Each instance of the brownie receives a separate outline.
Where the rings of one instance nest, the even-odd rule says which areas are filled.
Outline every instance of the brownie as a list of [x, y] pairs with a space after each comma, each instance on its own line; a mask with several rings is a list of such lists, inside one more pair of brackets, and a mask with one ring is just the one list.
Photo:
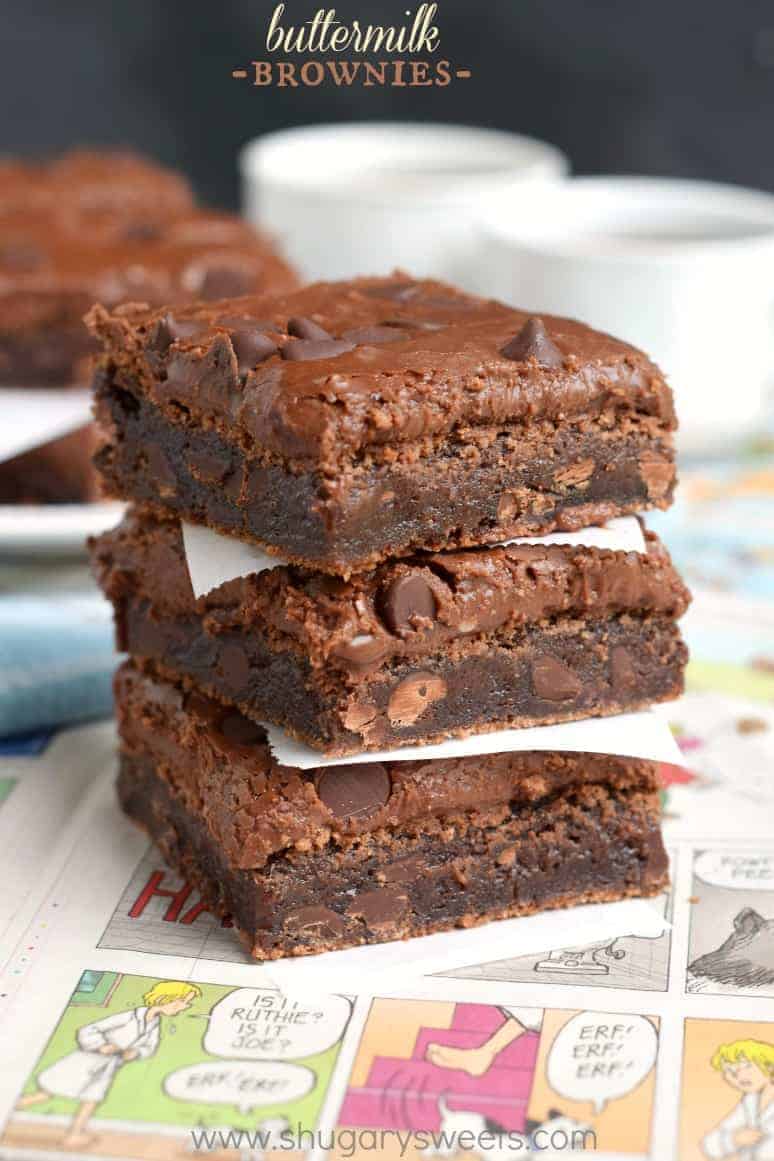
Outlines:
[[427, 762], [368, 763], [303, 771], [276, 764], [262, 730], [236, 711], [125, 664], [116, 677], [116, 694], [121, 742], [119, 793], [124, 810], [152, 836], [169, 862], [197, 889], [214, 912], [230, 915], [249, 952], [261, 960], [406, 937], [559, 906], [658, 893], [667, 883], [667, 862], [659, 829], [658, 769], [655, 763], [613, 756], [534, 752]]
[[92, 222], [102, 214], [132, 213], [142, 209], [154, 212], [188, 210], [194, 205], [194, 195], [188, 181], [180, 174], [131, 151], [75, 149], [60, 156], [46, 159], [5, 158], [0, 161], [0, 215], [17, 210], [43, 209], [53, 215], [70, 215], [76, 212]]
[[94, 424], [86, 424], [45, 444], [33, 448], [9, 460], [0, 462], [0, 504], [31, 504], [78, 503], [97, 500], [99, 495], [97, 477], [90, 464], [95, 442]]
[[673, 433], [675, 422], [671, 392], [657, 368], [638, 350], [577, 322], [545, 316], [541, 319], [441, 284], [398, 276], [314, 285], [274, 299], [257, 297], [173, 310], [92, 310], [89, 324], [104, 348], [94, 381], [102, 441], [96, 460], [109, 492], [118, 497], [162, 503], [183, 516], [261, 545], [295, 562], [344, 576], [416, 550], [474, 546], [557, 529], [575, 529], [625, 513], [669, 505], [674, 484]]
[[132, 508], [119, 527], [91, 542], [97, 580], [115, 607], [118, 647], [240, 709], [253, 720], [273, 722], [308, 744], [333, 755], [433, 741], [447, 735], [549, 723], [631, 710], [680, 694], [687, 654], [676, 624], [690, 597], [656, 535], [646, 531], [646, 554], [583, 547], [512, 544], [494, 548], [420, 554], [342, 579], [295, 565], [281, 565], [227, 583], [196, 600], [191, 587], [178, 520], [159, 510]]
[[37, 206], [0, 212], [0, 385], [62, 385], [85, 380], [96, 345], [83, 324], [83, 316], [96, 300], [110, 307], [128, 301], [155, 304], [208, 300], [255, 291], [285, 291], [296, 284], [295, 275], [267, 241], [242, 220], [227, 214], [191, 208], [167, 210], [162, 199], [161, 206], [131, 202], [129, 207], [94, 215], [81, 208]]

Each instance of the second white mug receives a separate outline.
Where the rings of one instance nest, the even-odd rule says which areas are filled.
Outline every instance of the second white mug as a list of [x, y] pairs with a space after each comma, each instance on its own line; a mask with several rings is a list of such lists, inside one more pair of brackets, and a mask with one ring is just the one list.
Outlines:
[[774, 380], [774, 194], [710, 183], [649, 178], [574, 178], [533, 196], [528, 189], [501, 203], [487, 220], [476, 289], [532, 310], [575, 317], [643, 348], [662, 367], [674, 388], [681, 426], [677, 446], [692, 453], [716, 448], [751, 431], [763, 411], [766, 394]]

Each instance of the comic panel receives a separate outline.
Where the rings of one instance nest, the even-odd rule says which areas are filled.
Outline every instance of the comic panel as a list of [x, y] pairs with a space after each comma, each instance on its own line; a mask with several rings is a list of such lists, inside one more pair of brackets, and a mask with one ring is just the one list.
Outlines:
[[710, 1161], [727, 1158], [731, 1161], [764, 1161], [774, 1154], [774, 1023], [728, 1020], [687, 1019], [685, 1023], [679, 1152], [680, 1161]]
[[0, 1137], [0, 1146], [80, 1157], [124, 1157], [155, 1161], [183, 1161], [200, 1151], [213, 1158], [235, 1155], [230, 1145], [289, 1158], [304, 1155], [293, 1145], [314, 1131], [351, 1013], [351, 1000], [340, 996], [317, 997], [310, 1006], [266, 988], [240, 987], [85, 970], [22, 1091]]
[[552, 1150], [563, 1152], [596, 1150], [636, 1156], [647, 1155], [650, 1140], [659, 1023], [652, 1017], [422, 1000], [374, 999], [339, 1113], [334, 1156], [340, 1157], [349, 1132], [358, 1141], [371, 1133], [385, 1159], [462, 1155], [489, 1158]]
[[[627, 936], [597, 941], [588, 945], [528, 955], [460, 969], [442, 974], [448, 977], [557, 985], [593, 986], [664, 992], [668, 989], [671, 939], [671, 928], [666, 926], [662, 933], [656, 937]], [[671, 922], [671, 892], [649, 901]]]
[[98, 944], [101, 948], [190, 957], [204, 961], [232, 962], [237, 963], [250, 962], [228, 920], [218, 919], [205, 907], [196, 891], [192, 889], [178, 873], [167, 867], [157, 850], [151, 846], [136, 868], [119, 901]]
[[687, 992], [769, 997], [774, 996], [774, 853], [732, 853], [714, 850], [696, 851], [694, 858], [691, 918], [686, 983]]

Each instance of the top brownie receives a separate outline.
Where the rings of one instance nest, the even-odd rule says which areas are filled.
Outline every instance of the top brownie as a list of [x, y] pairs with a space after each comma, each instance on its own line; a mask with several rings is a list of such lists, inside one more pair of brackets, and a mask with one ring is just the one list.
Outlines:
[[574, 321], [528, 313], [470, 296], [442, 283], [394, 277], [317, 284], [281, 297], [247, 298], [170, 310], [95, 308], [88, 322], [105, 350], [96, 375], [97, 414], [103, 436], [96, 461], [111, 494], [165, 505], [184, 517], [256, 542], [296, 563], [344, 575], [412, 551], [497, 543], [510, 537], [573, 529], [670, 502], [674, 481], [672, 434], [675, 427], [671, 393], [656, 365], [636, 349]]

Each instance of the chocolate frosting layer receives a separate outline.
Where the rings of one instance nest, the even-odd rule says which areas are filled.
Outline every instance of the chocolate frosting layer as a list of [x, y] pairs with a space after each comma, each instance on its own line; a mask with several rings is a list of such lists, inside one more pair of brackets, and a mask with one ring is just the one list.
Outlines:
[[165, 766], [178, 796], [208, 826], [232, 866], [246, 868], [262, 867], [273, 853], [291, 849], [308, 852], [332, 841], [345, 846], [364, 834], [398, 831], [404, 834], [439, 829], [447, 819], [463, 816], [470, 825], [495, 827], [510, 816], [512, 804], [529, 805], [580, 784], [653, 791], [658, 787], [658, 767], [655, 763], [613, 756], [533, 752], [492, 755], [461, 759], [360, 764], [304, 771], [276, 764], [261, 728], [236, 711], [125, 663], [116, 674], [116, 701], [123, 751], [151, 757]]
[[647, 554], [619, 552], [587, 547], [520, 545], [421, 555], [397, 562], [389, 562], [345, 580], [296, 566], [281, 566], [231, 581], [196, 601], [190, 583], [178, 520], [150, 508], [131, 508], [118, 528], [97, 538], [91, 551], [99, 581], [111, 601], [127, 595], [148, 599], [156, 617], [199, 615], [208, 634], [258, 631], [276, 652], [293, 648], [318, 669], [336, 668], [354, 682], [400, 659], [415, 658], [465, 646], [477, 638], [511, 633], [517, 628], [565, 616], [601, 621], [624, 613], [681, 616], [691, 599], [658, 536], [646, 530]]
[[[441, 283], [398, 276], [316, 284], [282, 297], [242, 299], [176, 312], [177, 324], [194, 331], [168, 345], [157, 342], [162, 312], [126, 307], [113, 312], [95, 308], [88, 325], [103, 345], [106, 365], [115, 367], [135, 391], [144, 391], [172, 417], [182, 404], [197, 423], [205, 418], [255, 452], [314, 463], [332, 474], [368, 449], [393, 444], [417, 443], [419, 455], [426, 442], [486, 427], [494, 440], [501, 426], [592, 421], [612, 430], [623, 417], [635, 417], [654, 433], [666, 434], [676, 427], [671, 393], [657, 367], [638, 350], [574, 321], [546, 316], [537, 321], [525, 312], [468, 295]], [[236, 350], [245, 332], [262, 334], [274, 347], [245, 362]]]

